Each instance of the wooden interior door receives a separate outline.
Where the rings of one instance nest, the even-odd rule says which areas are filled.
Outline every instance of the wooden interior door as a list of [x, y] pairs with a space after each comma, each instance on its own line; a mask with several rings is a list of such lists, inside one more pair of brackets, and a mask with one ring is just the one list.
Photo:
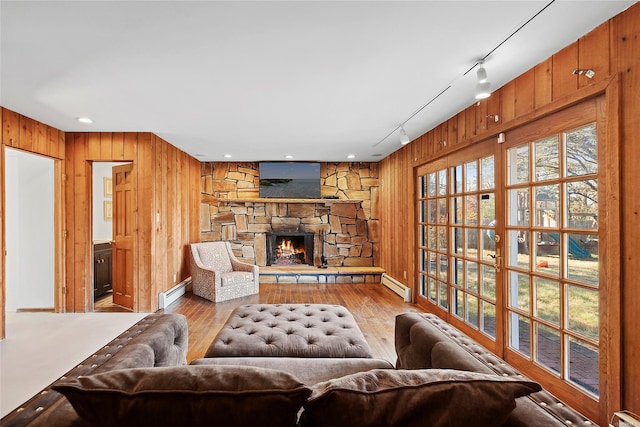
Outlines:
[[113, 193], [113, 234], [114, 238], [113, 253], [112, 287], [113, 291], [113, 303], [124, 307], [133, 310], [134, 306], [133, 296], [134, 290], [133, 272], [135, 219], [133, 209], [134, 200], [133, 195], [134, 186], [132, 180], [133, 163], [113, 167], [112, 171]]

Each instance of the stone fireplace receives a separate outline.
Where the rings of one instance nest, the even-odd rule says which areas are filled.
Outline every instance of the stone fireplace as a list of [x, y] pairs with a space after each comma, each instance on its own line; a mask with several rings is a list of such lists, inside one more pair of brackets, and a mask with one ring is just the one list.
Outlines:
[[308, 232], [266, 232], [266, 255], [267, 265], [291, 266], [302, 265], [314, 265], [314, 258], [315, 234]]

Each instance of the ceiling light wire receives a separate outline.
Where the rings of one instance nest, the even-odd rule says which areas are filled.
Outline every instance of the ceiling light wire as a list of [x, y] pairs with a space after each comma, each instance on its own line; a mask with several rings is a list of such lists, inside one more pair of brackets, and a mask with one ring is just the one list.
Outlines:
[[[483, 56], [462, 75], [465, 76], [479, 65], [481, 65], [486, 59], [527, 25], [534, 19], [542, 13], [553, 4], [557, 0], [551, 0], [542, 8], [509, 35], [491, 50]], [[405, 125], [410, 120], [432, 103], [453, 86], [450, 84], [446, 88], [414, 112], [405, 120], [401, 124], [395, 128], [379, 141], [371, 147], [376, 147], [379, 145]]]

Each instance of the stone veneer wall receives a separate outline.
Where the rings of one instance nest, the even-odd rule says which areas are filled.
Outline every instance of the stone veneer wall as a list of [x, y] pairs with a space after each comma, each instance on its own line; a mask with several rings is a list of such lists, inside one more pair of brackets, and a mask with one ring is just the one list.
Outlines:
[[[206, 162], [201, 165], [201, 241], [227, 240], [231, 242], [235, 254], [241, 259], [265, 267], [266, 231], [297, 231], [314, 232], [318, 236], [314, 250], [315, 265], [319, 265], [322, 252], [322, 236], [324, 233], [324, 254], [328, 266], [355, 266], [364, 267], [376, 265], [379, 237], [378, 196], [379, 184], [377, 163], [321, 163], [321, 199], [288, 202], [282, 199], [273, 202], [259, 198], [259, 174], [257, 162]], [[338, 197], [337, 201], [325, 197]]]

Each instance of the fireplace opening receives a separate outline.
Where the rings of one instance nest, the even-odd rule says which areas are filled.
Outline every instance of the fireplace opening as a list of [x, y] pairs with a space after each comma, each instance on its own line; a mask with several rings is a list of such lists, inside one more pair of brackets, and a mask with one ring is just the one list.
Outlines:
[[268, 265], [314, 265], [314, 234], [298, 232], [294, 233], [290, 232], [284, 233], [279, 232], [277, 233], [267, 233], [267, 257]]

